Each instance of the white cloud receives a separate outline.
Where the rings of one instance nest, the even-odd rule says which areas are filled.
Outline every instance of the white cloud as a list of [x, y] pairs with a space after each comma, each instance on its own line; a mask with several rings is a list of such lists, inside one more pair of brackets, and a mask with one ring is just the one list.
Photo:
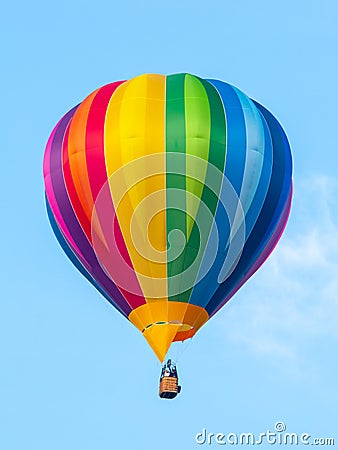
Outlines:
[[283, 366], [294, 367], [296, 361], [301, 362], [302, 358], [313, 341], [320, 338], [327, 339], [329, 344], [338, 339], [338, 187], [336, 181], [324, 176], [316, 176], [296, 185], [292, 211], [286, 231], [271, 257], [239, 293], [229, 309], [226, 331], [227, 337], [246, 346], [249, 350], [262, 357], [272, 357], [281, 362]]

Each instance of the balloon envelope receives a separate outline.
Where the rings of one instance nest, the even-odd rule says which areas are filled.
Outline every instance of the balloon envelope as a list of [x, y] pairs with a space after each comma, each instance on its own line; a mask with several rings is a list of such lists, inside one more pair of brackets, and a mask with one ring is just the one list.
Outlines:
[[44, 159], [44, 175], [48, 215], [56, 237], [72, 262], [112, 305], [141, 331], [158, 358], [162, 361], [173, 341], [191, 338], [203, 324], [223, 306], [268, 257], [281, 236], [289, 215], [292, 193], [292, 163], [289, 143], [281, 126], [270, 112], [231, 85], [217, 80], [205, 80], [189, 74], [159, 75], [145, 74], [126, 81], [115, 82], [99, 88], [66, 114], [55, 127], [47, 143]]

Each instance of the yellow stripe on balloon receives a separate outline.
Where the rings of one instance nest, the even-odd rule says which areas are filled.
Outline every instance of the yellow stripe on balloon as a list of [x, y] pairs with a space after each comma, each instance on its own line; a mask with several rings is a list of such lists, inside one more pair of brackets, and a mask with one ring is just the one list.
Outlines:
[[[167, 300], [166, 247], [166, 223], [165, 208], [166, 204], [165, 183], [165, 75], [142, 75], [122, 84], [114, 93], [108, 106], [105, 125], [105, 155], [107, 172], [111, 188], [111, 193], [124, 241], [147, 302], [154, 301], [158, 302]], [[153, 154], [157, 155], [155, 159], [143, 158]]]

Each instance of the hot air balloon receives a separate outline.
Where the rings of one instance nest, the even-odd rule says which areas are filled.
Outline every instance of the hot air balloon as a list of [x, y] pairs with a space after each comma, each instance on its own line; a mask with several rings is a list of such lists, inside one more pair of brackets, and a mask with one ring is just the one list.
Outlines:
[[[119, 312], [138, 328], [160, 361], [164, 361], [171, 343], [190, 339], [213, 315], [217, 313], [266, 260], [281, 236], [289, 216], [292, 194], [292, 161], [289, 143], [281, 125], [267, 109], [230, 84], [183, 73], [170, 75], [145, 74], [126, 81], [118, 81], [99, 88], [66, 114], [52, 131], [46, 147], [43, 164], [47, 211], [52, 228], [62, 248], [75, 266]], [[179, 391], [176, 382], [173, 397]]]

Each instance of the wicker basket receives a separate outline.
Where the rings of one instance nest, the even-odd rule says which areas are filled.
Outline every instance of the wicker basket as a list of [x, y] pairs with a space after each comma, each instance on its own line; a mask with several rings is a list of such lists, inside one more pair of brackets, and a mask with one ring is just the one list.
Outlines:
[[163, 377], [160, 383], [159, 392], [159, 396], [162, 398], [172, 398], [176, 397], [176, 396], [179, 391], [178, 383], [178, 379], [175, 377], [171, 377], [167, 376], [169, 377]]

